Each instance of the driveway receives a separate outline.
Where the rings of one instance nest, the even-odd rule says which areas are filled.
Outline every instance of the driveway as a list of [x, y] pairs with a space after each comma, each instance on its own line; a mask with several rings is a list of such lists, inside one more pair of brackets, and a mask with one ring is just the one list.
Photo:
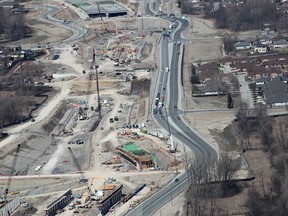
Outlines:
[[240, 92], [242, 101], [247, 103], [249, 108], [254, 108], [254, 105], [251, 92], [249, 88], [249, 86], [247, 82], [245, 80], [244, 75], [236, 75], [237, 78], [240, 86]]

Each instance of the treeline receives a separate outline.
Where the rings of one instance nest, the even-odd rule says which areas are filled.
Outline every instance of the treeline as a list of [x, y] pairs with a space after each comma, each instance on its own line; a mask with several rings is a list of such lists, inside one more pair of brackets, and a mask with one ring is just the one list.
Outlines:
[[224, 7], [220, 2], [216, 8], [215, 4], [211, 7], [206, 10], [206, 15], [213, 17], [216, 21], [216, 28], [227, 28], [236, 31], [240, 31], [254, 29], [261, 29], [262, 26], [267, 23], [272, 24], [276, 24], [280, 17], [277, 12], [275, 3], [270, 0], [248, 0], [242, 5], [232, 5]]
[[[286, 28], [287, 22], [282, 20], [282, 15], [277, 11], [275, 2], [270, 0], [247, 0], [242, 4], [224, 4], [223, 1], [215, 0], [207, 0], [202, 2], [203, 12], [207, 18], [215, 18], [215, 24], [217, 28], [226, 28], [235, 31], [239, 31], [255, 29], [261, 29], [265, 23], [274, 24], [278, 28]], [[189, 14], [193, 14], [195, 10], [194, 5], [188, 0], [178, 0], [178, 4], [182, 11], [182, 13]]]
[[[288, 181], [288, 141], [287, 120], [277, 124], [273, 123], [274, 119], [268, 116], [266, 107], [260, 106], [253, 111], [247, 110], [248, 106], [244, 104], [238, 109], [236, 116], [238, 121], [237, 122], [241, 137], [242, 146], [247, 149], [253, 148], [253, 144], [249, 140], [251, 133], [256, 133], [260, 139], [260, 141], [264, 148], [271, 156], [271, 163], [273, 170], [271, 177], [263, 175], [263, 172], [257, 174], [258, 176], [257, 181], [258, 179], [257, 186], [255, 183], [249, 190], [249, 197], [246, 203], [246, 205], [249, 210], [249, 215], [257, 216], [268, 215], [273, 215], [282, 216], [287, 215], [288, 209], [288, 189], [287, 185]], [[251, 116], [257, 117], [251, 121]], [[243, 144], [246, 139], [246, 145]]]
[[[269, 117], [265, 106], [261, 106], [257, 107], [253, 110], [249, 109], [247, 103], [241, 103], [236, 112], [235, 134], [239, 137], [241, 146], [243, 153], [247, 150], [254, 148], [253, 143], [249, 141], [251, 135], [258, 137], [265, 151], [269, 152], [271, 156], [271, 164], [273, 169], [273, 173], [266, 177], [264, 173], [270, 173], [259, 170], [255, 175], [256, 180], [248, 187], [249, 191], [245, 206], [248, 212], [244, 215], [257, 216], [269, 215], [286, 216], [288, 211], [288, 140], [287, 119], [282, 121], [282, 123], [277, 123], [273, 118]], [[231, 181], [235, 173], [240, 168], [231, 159], [231, 152], [222, 156], [216, 165], [217, 168], [212, 170], [204, 164], [198, 164], [194, 162], [189, 165], [188, 160], [186, 167], [190, 186], [186, 196], [186, 207], [187, 215], [195, 216], [214, 215], [229, 215], [221, 206], [221, 200], [219, 203], [217, 199], [226, 198], [238, 194], [242, 189], [248, 185], [242, 182], [235, 182]], [[211, 183], [211, 180], [216, 180], [220, 183]]]
[[42, 66], [31, 65], [27, 64], [22, 66], [19, 73], [15, 72], [11, 74], [0, 76], [0, 128], [1, 132], [4, 126], [9, 125], [20, 122], [28, 118], [31, 112], [31, 110], [37, 108], [44, 98], [39, 99], [34, 97], [45, 93], [51, 91], [51, 87], [47, 86], [35, 86], [35, 80], [40, 80], [43, 75]]
[[25, 22], [23, 14], [14, 14], [12, 10], [3, 8], [0, 7], [0, 13], [1, 17], [0, 26], [0, 34], [4, 35], [4, 38], [8, 40], [17, 40], [26, 37], [27, 33], [27, 27], [25, 27]]
[[288, 209], [288, 189], [287, 185], [288, 181], [288, 141], [287, 120], [282, 121], [276, 125], [272, 126], [273, 119], [267, 117], [267, 109], [263, 107], [259, 108], [257, 120], [258, 120], [259, 133], [261, 141], [265, 148], [271, 155], [271, 163], [273, 170], [271, 177], [260, 175], [259, 179], [260, 183], [260, 189], [254, 185], [249, 191], [249, 198], [247, 201], [247, 206], [251, 215], [255, 216], [270, 215], [284, 216], [287, 215]]

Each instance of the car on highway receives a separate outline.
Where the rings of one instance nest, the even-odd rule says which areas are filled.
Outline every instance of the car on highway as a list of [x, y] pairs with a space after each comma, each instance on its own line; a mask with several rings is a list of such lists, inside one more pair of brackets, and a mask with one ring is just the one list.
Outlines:
[[181, 120], [180, 116], [178, 116], [177, 119], [180, 120]]
[[159, 85], [162, 85], [161, 81], [160, 83], [159, 81]]
[[186, 130], [190, 130], [190, 128], [188, 127], [186, 127]]

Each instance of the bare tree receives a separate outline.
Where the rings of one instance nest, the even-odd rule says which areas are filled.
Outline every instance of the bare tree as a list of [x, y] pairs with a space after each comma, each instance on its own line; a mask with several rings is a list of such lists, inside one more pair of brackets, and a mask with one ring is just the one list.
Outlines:
[[255, 108], [255, 112], [257, 123], [257, 127], [260, 134], [262, 144], [268, 148], [270, 150], [272, 149], [274, 140], [273, 135], [273, 129], [271, 121], [269, 118], [266, 107], [262, 105], [259, 106]]
[[252, 115], [252, 112], [249, 108], [248, 104], [244, 102], [241, 102], [236, 112], [237, 126], [238, 131], [240, 136], [241, 144], [241, 148], [244, 149], [244, 138], [246, 137], [248, 144], [247, 148], [248, 147], [251, 147], [249, 142], [250, 132], [251, 129], [249, 120]]

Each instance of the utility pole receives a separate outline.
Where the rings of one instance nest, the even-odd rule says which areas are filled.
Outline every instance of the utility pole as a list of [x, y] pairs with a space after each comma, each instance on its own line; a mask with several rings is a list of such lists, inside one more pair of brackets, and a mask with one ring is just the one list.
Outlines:
[[143, 12], [141, 9], [141, 35], [143, 40], [144, 36], [144, 32], [143, 34], [144, 28], [144, 21], [143, 16]]
[[102, 118], [101, 113], [101, 109], [100, 98], [99, 85], [98, 74], [98, 70], [97, 70], [99, 67], [100, 66], [96, 64], [95, 63], [93, 67], [95, 68], [96, 76], [96, 83], [97, 95], [98, 101], [97, 99], [98, 103], [98, 108], [99, 116], [100, 120]]
[[97, 68], [98, 70], [99, 66], [99, 65], [96, 64], [96, 55], [95, 51], [96, 52], [94, 48], [93, 49], [93, 55], [92, 59], [93, 57], [92, 61], [94, 65], [93, 66], [94, 70], [95, 68], [96, 78], [96, 85], [97, 95], [98, 101], [97, 99], [98, 104], [98, 108], [99, 116], [100, 120], [102, 118], [101, 113], [100, 95], [99, 88], [98, 72]]

